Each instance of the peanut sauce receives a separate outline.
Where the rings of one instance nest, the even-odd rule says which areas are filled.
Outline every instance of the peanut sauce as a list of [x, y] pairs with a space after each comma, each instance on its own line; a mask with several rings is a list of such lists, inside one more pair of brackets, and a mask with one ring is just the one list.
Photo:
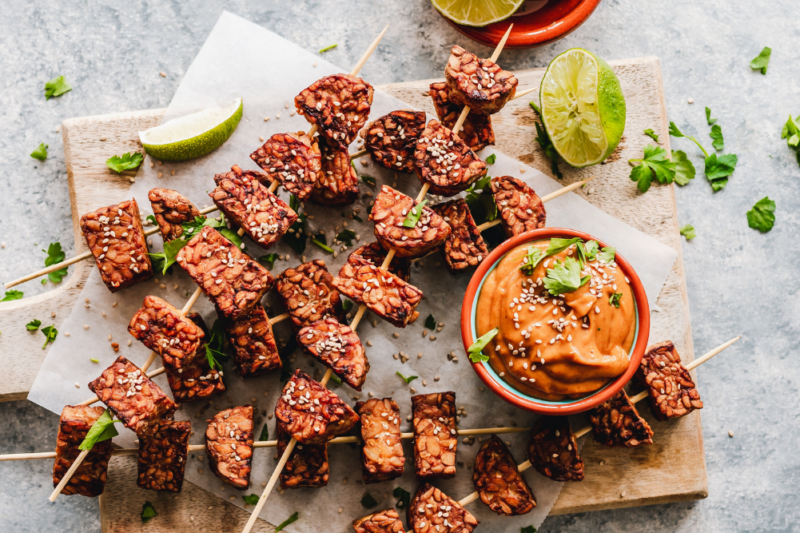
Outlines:
[[[625, 372], [629, 363], [629, 352], [634, 340], [636, 325], [635, 306], [631, 286], [625, 275], [614, 262], [607, 264], [597, 259], [584, 265], [580, 277], [590, 275], [591, 279], [575, 291], [553, 296], [544, 288], [543, 281], [549, 268], [571, 256], [577, 260], [577, 250], [574, 244], [560, 253], [541, 260], [530, 276], [520, 269], [529, 246], [539, 247], [544, 255], [550, 241], [539, 241], [518, 246], [503, 257], [484, 282], [478, 298], [476, 330], [479, 337], [497, 327], [499, 332], [482, 351], [489, 356], [489, 363], [501, 378], [520, 392], [542, 399], [555, 400], [580, 397], [601, 388], [608, 382]], [[618, 309], [609, 301], [615, 293], [621, 293]]]

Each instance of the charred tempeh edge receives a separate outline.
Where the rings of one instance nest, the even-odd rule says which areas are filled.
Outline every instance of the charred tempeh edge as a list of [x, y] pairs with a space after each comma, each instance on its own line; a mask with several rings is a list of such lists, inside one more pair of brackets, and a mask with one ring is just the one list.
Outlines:
[[[349, 257], [358, 257], [377, 267], [381, 267], [387, 255], [386, 250], [377, 242], [372, 242], [361, 246], [352, 252]], [[410, 264], [407, 259], [394, 256], [387, 270], [404, 281], [409, 283], [410, 275]], [[347, 277], [344, 265], [340, 270], [339, 277]]]
[[430, 193], [437, 195], [452, 196], [469, 188], [472, 184], [486, 175], [487, 169], [486, 163], [479, 158], [462, 139], [435, 119], [431, 119], [417, 142], [414, 158], [417, 175], [422, 183], [430, 185]]
[[178, 406], [167, 396], [157, 384], [152, 381], [135, 365], [120, 355], [98, 378], [89, 383], [88, 387], [111, 411], [128, 428], [134, 431], [140, 439], [156, 431], [161, 420], [172, 417]]
[[[263, 145], [249, 156], [267, 173], [268, 178], [272, 181], [276, 180], [283, 185], [286, 190], [302, 201], [306, 200], [312, 192], [320, 177], [321, 167], [320, 149], [316, 138], [310, 139], [305, 132], [300, 131], [295, 134], [289, 133], [278, 133], [269, 138]], [[269, 186], [268, 182], [263, 185]]]
[[295, 439], [304, 444], [323, 444], [335, 437], [349, 431], [359, 419], [355, 412], [335, 394], [324, 387], [298, 368], [285, 386], [275, 408], [275, 417], [285, 425], [285, 430]]
[[[181, 403], [195, 401], [207, 398], [226, 390], [222, 377], [223, 373], [221, 369], [212, 369], [205, 353], [204, 344], [199, 349], [200, 353], [190, 362], [183, 365], [180, 369], [176, 369], [171, 366], [165, 365], [166, 376], [175, 401]], [[203, 332], [207, 340], [211, 337], [202, 317], [196, 312], [191, 312], [185, 316], [199, 327]]]
[[[496, 144], [490, 116], [472, 112], [468, 114], [460, 130], [457, 135], [476, 153], [487, 146]], [[452, 130], [460, 115], [464, 106], [452, 102], [449, 97], [449, 90], [445, 82], [438, 82], [430, 84], [429, 94], [433, 102], [439, 120], [446, 127]]]
[[703, 405], [693, 380], [689, 372], [682, 364], [680, 356], [672, 341], [666, 341], [649, 347], [642, 359], [636, 374], [637, 381], [647, 388], [649, 401], [653, 413], [656, 419], [662, 421], [672, 418], [684, 416], [696, 409], [702, 409]]
[[513, 457], [507, 447], [496, 435], [492, 435], [481, 447], [476, 457], [472, 480], [482, 502], [497, 514], [511, 516], [526, 514], [536, 507], [536, 503], [533, 493], [521, 474]]
[[181, 368], [194, 359], [205, 336], [203, 330], [190, 320], [182, 316], [180, 311], [159, 297], [150, 295], [145, 297], [143, 305], [132, 318], [128, 326], [129, 333], [146, 346], [160, 355], [165, 365], [177, 369]]
[[191, 424], [187, 421], [165, 421], [161, 422], [157, 432], [141, 439], [138, 457], [138, 476], [137, 485], [142, 488], [152, 490], [173, 492], [177, 493], [181, 491], [187, 460], [189, 440], [191, 433]]
[[355, 411], [360, 415], [360, 429], [362, 440], [362, 461], [363, 481], [367, 484], [390, 480], [402, 476], [405, 462], [401, 439], [399, 407], [391, 398], [379, 399], [375, 398], [362, 402], [356, 402]]
[[528, 458], [534, 468], [542, 475], [555, 481], [563, 482], [572, 481], [582, 481], [584, 477], [584, 463], [579, 454], [576, 439], [566, 416], [542, 416], [536, 422], [531, 431], [531, 437], [528, 447]]
[[458, 45], [454, 45], [445, 70], [445, 76], [449, 90], [450, 99], [454, 102], [463, 105], [469, 106], [472, 111], [486, 115], [497, 113], [515, 95], [518, 82], [517, 78], [511, 73], [502, 69], [490, 59], [481, 59]]
[[357, 199], [360, 191], [358, 183], [358, 173], [351, 163], [349, 152], [341, 149], [337, 145], [333, 145], [323, 137], [320, 141], [321, 161], [322, 166], [319, 178], [315, 185], [310, 197], [311, 201], [321, 205], [338, 205], [354, 203]]
[[206, 226], [181, 249], [176, 259], [214, 304], [218, 312], [226, 318], [234, 320], [248, 312], [274, 284], [274, 278], [266, 269], [248, 256], [213, 228]]
[[[53, 487], [58, 486], [64, 476], [81, 452], [79, 448], [91, 427], [104, 412], [104, 408], [100, 407], [80, 406], [68, 406], [64, 407], [60, 416], [53, 473]], [[79, 494], [83, 496], [92, 497], [98, 496], [103, 493], [107, 477], [108, 463], [113, 451], [112, 440], [110, 439], [96, 443], [72, 476], [61, 493], [65, 495]]]
[[652, 437], [653, 433], [647, 422], [641, 417], [623, 389], [618, 394], [593, 409], [590, 413], [589, 417], [596, 441], [607, 446], [618, 446], [635, 447], [641, 444], [652, 444]]
[[210, 419], [205, 433], [206, 449], [210, 467], [218, 478], [228, 485], [240, 490], [249, 488], [254, 441], [253, 406], [245, 405], [230, 408], [219, 412]]
[[254, 376], [280, 369], [282, 364], [271, 324], [263, 306], [259, 302], [251, 309], [249, 313], [235, 320], [225, 322], [225, 330], [234, 351], [233, 356], [242, 377]]
[[546, 212], [542, 201], [533, 189], [520, 180], [509, 176], [491, 178], [491, 184], [492, 194], [496, 202], [505, 232], [510, 237], [535, 229], [544, 228], [546, 221]]
[[358, 519], [353, 522], [353, 527], [356, 533], [404, 533], [404, 528], [401, 520], [396, 510], [389, 508]]
[[319, 259], [307, 262], [295, 267], [289, 268], [279, 275], [276, 282], [276, 288], [283, 303], [290, 315], [293, 328], [296, 333], [302, 328], [312, 323], [325, 318], [331, 316], [345, 323], [344, 313], [339, 295], [333, 284], [333, 277], [328, 271], [324, 260]]
[[193, 222], [200, 214], [199, 210], [186, 198], [176, 191], [164, 188], [154, 188], [149, 191], [148, 196], [154, 215], [164, 242], [168, 242], [183, 237], [183, 224]]
[[471, 533], [478, 524], [478, 520], [468, 511], [457, 502], [438, 489], [427, 483], [423, 483], [419, 488], [412, 499], [407, 512], [407, 520], [414, 533]]
[[404, 110], [397, 110], [389, 113], [375, 120], [362, 130], [360, 135], [365, 141], [364, 145], [374, 161], [384, 167], [397, 172], [411, 173], [415, 172], [414, 155], [418, 138], [425, 127], [426, 114], [422, 111]]
[[447, 267], [451, 272], [455, 272], [479, 265], [488, 254], [488, 248], [477, 227], [465, 200], [460, 198], [442, 204], [438, 204], [431, 207], [451, 226], [452, 231], [445, 242], [443, 250]]
[[360, 391], [370, 367], [364, 348], [357, 334], [346, 323], [342, 323], [332, 316], [317, 321], [301, 329], [297, 335], [297, 340], [306, 351], [325, 366], [332, 369], [343, 381], [355, 389]]
[[[281, 489], [294, 488], [317, 488], [326, 486], [329, 479], [329, 465], [327, 449], [328, 443], [311, 445], [297, 443], [279, 476]], [[278, 457], [282, 456], [291, 439], [291, 435], [286, 431], [283, 424], [279, 420], [276, 426], [277, 433]]]
[[425, 481], [436, 479], [447, 479], [455, 476], [456, 470], [457, 432], [455, 414], [455, 392], [447, 392], [413, 396], [412, 401], [414, 438], [415, 474], [418, 480]]
[[81, 230], [94, 257], [102, 279], [112, 293], [153, 276], [153, 272], [136, 199], [132, 199], [85, 214], [80, 219]]

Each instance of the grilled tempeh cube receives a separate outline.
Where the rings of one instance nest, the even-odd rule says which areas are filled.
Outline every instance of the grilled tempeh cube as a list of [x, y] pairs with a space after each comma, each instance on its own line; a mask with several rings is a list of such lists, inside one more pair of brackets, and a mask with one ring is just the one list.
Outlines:
[[154, 188], [149, 191], [148, 196], [153, 212], [165, 243], [181, 237], [183, 233], [182, 224], [194, 221], [200, 214], [199, 210], [186, 198], [175, 190], [162, 188]]
[[[64, 407], [60, 418], [56, 449], [56, 455], [53, 471], [53, 480], [54, 488], [58, 485], [81, 452], [79, 448], [91, 427], [104, 412], [104, 408], [100, 407], [80, 406], [68, 406]], [[77, 494], [89, 497], [95, 497], [103, 493], [107, 477], [108, 463], [113, 451], [112, 440], [108, 439], [95, 444], [63, 489], [62, 494], [68, 495]]]
[[365, 147], [375, 162], [388, 169], [399, 172], [410, 173], [415, 172], [414, 155], [417, 141], [425, 126], [426, 113], [422, 111], [398, 110], [389, 113], [370, 123], [359, 135], [365, 140]]
[[472, 480], [482, 502], [497, 514], [511, 516], [526, 514], [536, 507], [536, 502], [530, 488], [521, 474], [513, 457], [507, 447], [496, 435], [492, 435], [490, 439], [483, 444], [476, 457]]
[[226, 318], [234, 320], [248, 312], [274, 284], [274, 278], [266, 269], [248, 256], [213, 228], [206, 226], [181, 249], [176, 259], [214, 304], [218, 312]]
[[[329, 478], [329, 465], [327, 449], [328, 444], [302, 444], [298, 442], [289, 457], [280, 475], [281, 489], [294, 488], [317, 488], [326, 486]], [[277, 433], [278, 457], [282, 456], [292, 437], [286, 430], [279, 420], [276, 426]]]
[[234, 350], [234, 357], [240, 373], [244, 377], [250, 377], [282, 368], [282, 363], [270, 321], [263, 306], [259, 302], [251, 309], [249, 313], [233, 321], [225, 321], [225, 329], [230, 343]]
[[359, 419], [355, 412], [335, 394], [327, 389], [298, 368], [284, 388], [275, 408], [276, 418], [285, 425], [285, 430], [302, 444], [323, 444], [335, 437], [348, 432]]
[[702, 409], [703, 405], [690, 373], [681, 363], [681, 358], [674, 345], [670, 340], [649, 347], [642, 359], [636, 374], [637, 379], [643, 386], [647, 387], [650, 405], [655, 418], [660, 421], [683, 416], [697, 409]]
[[162, 357], [165, 366], [169, 366], [175, 369], [180, 368], [194, 359], [205, 336], [203, 330], [190, 320], [182, 316], [180, 311], [167, 302], [158, 297], [150, 295], [145, 297], [142, 308], [138, 310], [129, 323], [128, 330], [131, 335]]
[[338, 205], [355, 203], [359, 195], [358, 176], [356, 170], [350, 161], [350, 156], [348, 152], [329, 142], [326, 138], [321, 138], [320, 143], [322, 166], [319, 179], [316, 183], [310, 197], [311, 201], [323, 205]]
[[189, 441], [191, 433], [191, 424], [187, 421], [162, 421], [156, 433], [141, 439], [138, 457], [138, 476], [137, 485], [142, 488], [159, 491], [180, 492], [184, 478]]
[[362, 441], [362, 461], [363, 479], [366, 484], [390, 480], [402, 476], [405, 462], [401, 439], [399, 407], [391, 398], [379, 399], [375, 398], [362, 402], [356, 402], [355, 411], [360, 415], [360, 429]]
[[243, 491], [249, 487], [254, 442], [253, 407], [249, 405], [244, 405], [230, 408], [219, 412], [210, 419], [205, 433], [206, 449], [210, 467], [217, 476], [226, 484]]
[[[179, 370], [169, 365], [165, 365], [166, 376], [175, 401], [182, 403], [204, 399], [226, 390], [222, 377], [222, 370], [212, 369], [204, 352], [204, 348], [201, 344], [200, 351], [191, 362], [185, 363]], [[206, 342], [210, 341], [209, 331], [200, 313], [192, 312], [185, 316], [199, 327], [204, 333]]]
[[477, 227], [465, 200], [461, 198], [444, 203], [432, 206], [433, 210], [437, 212], [452, 228], [451, 233], [445, 241], [444, 252], [447, 267], [453, 272], [479, 265], [488, 254], [488, 248]]
[[80, 219], [81, 230], [94, 257], [103, 281], [112, 293], [153, 276], [153, 271], [149, 257], [143, 229], [136, 200], [132, 199], [85, 214]]
[[299, 217], [292, 209], [260, 182], [263, 178], [260, 173], [253, 171], [244, 171], [234, 164], [230, 172], [216, 175], [214, 179], [217, 186], [209, 195], [222, 212], [233, 222], [243, 229], [248, 236], [261, 247], [268, 249], [277, 242], [280, 238]]
[[308, 198], [320, 178], [321, 166], [320, 150], [316, 138], [310, 139], [306, 133], [301, 131], [295, 134], [289, 133], [278, 133], [269, 138], [264, 145], [254, 152], [250, 156], [267, 174], [270, 180], [276, 180], [283, 185], [286, 190], [302, 201]]
[[[387, 255], [386, 250], [377, 242], [373, 242], [361, 246], [352, 252], [349, 257], [358, 257], [377, 267], [382, 267]], [[404, 281], [408, 282], [410, 278], [410, 262], [406, 259], [395, 256], [390, 263], [387, 270]], [[345, 267], [343, 266], [339, 273], [339, 277], [346, 277]]]
[[330, 368], [346, 383], [355, 389], [360, 391], [370, 367], [364, 348], [357, 334], [346, 324], [332, 317], [328, 317], [312, 323], [298, 331], [297, 340], [306, 351], [325, 366]]
[[393, 274], [376, 266], [359, 256], [351, 256], [341, 270], [340, 275], [333, 280], [333, 286], [350, 299], [358, 303], [365, 305], [379, 316], [398, 327], [405, 327], [417, 319], [419, 312], [415, 310], [423, 295], [421, 291]]
[[295, 332], [308, 325], [329, 316], [336, 318], [341, 322], [346, 322], [339, 294], [333, 285], [333, 277], [328, 271], [324, 260], [313, 260], [295, 267], [289, 268], [277, 277], [276, 288], [283, 303], [290, 315], [293, 328]]
[[404, 533], [404, 528], [401, 520], [396, 510], [390, 508], [358, 519], [353, 522], [353, 527], [356, 533]]
[[167, 396], [157, 384], [152, 381], [135, 365], [120, 355], [98, 378], [89, 383], [88, 387], [111, 411], [126, 427], [134, 431], [140, 439], [158, 430], [158, 424], [162, 419], [171, 418], [178, 406]]
[[652, 437], [653, 433], [647, 422], [641, 417], [623, 389], [618, 394], [593, 409], [590, 413], [589, 417], [596, 441], [607, 446], [618, 446], [635, 447], [641, 444], [652, 444]]
[[453, 196], [465, 190], [476, 181], [486, 175], [487, 169], [486, 163], [479, 158], [462, 139], [433, 118], [422, 133], [417, 143], [414, 156], [417, 175], [422, 182], [430, 185], [430, 192], [436, 195]]
[[[495, 137], [492, 127], [491, 116], [470, 112], [467, 116], [460, 130], [457, 135], [476, 153], [487, 146], [495, 144]], [[452, 102], [449, 97], [449, 90], [445, 82], [437, 82], [430, 85], [429, 93], [440, 122], [447, 128], [452, 130], [460, 115], [464, 106]]]
[[415, 473], [418, 480], [423, 481], [441, 478], [445, 479], [454, 477], [456, 472], [457, 431], [455, 415], [456, 411], [455, 400], [455, 392], [447, 392], [413, 396], [412, 401], [414, 437]]
[[376, 238], [385, 249], [394, 249], [397, 256], [410, 258], [423, 256], [443, 243], [451, 231], [450, 226], [436, 213], [428, 207], [422, 206], [422, 213], [414, 227], [409, 228], [403, 225], [409, 213], [417, 204], [415, 200], [384, 184], [376, 198], [369, 219], [374, 221], [374, 230]]
[[373, 87], [360, 78], [345, 74], [335, 74], [319, 79], [295, 97], [295, 106], [300, 115], [304, 115], [309, 122], [318, 126], [322, 133], [345, 151], [365, 124], [369, 114], [373, 98]]
[[471, 111], [486, 115], [497, 113], [515, 95], [518, 82], [517, 78], [511, 73], [502, 69], [490, 59], [481, 59], [458, 45], [454, 45], [445, 70], [445, 75], [451, 100], [459, 104], [469, 106]]
[[479, 522], [474, 516], [456, 501], [428, 483], [423, 483], [419, 488], [412, 499], [407, 512], [407, 520], [414, 533], [471, 533], [477, 526]]
[[584, 463], [579, 455], [576, 438], [571, 428], [568, 418], [564, 416], [542, 416], [536, 422], [531, 431], [531, 439], [528, 446], [528, 458], [534, 468], [542, 475], [555, 481], [563, 482], [572, 481], [582, 481], [584, 477]]
[[495, 200], [503, 225], [505, 232], [509, 237], [518, 235], [530, 230], [544, 228], [546, 221], [546, 212], [542, 201], [533, 189], [520, 180], [509, 176], [491, 178], [491, 184], [492, 194]]

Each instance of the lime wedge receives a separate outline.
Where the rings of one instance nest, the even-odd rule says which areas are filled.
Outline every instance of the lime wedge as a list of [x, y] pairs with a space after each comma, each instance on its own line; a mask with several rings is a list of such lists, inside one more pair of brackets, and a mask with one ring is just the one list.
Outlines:
[[431, 0], [434, 7], [447, 18], [460, 25], [480, 27], [504, 20], [512, 16], [526, 0]]
[[624, 130], [626, 118], [626, 105], [619, 81], [610, 66], [599, 57], [583, 49], [575, 48], [564, 52], [552, 60], [541, 82], [540, 95], [541, 116], [546, 130], [555, 148], [565, 161], [575, 167], [583, 167], [596, 164], [608, 158], [618, 145]]
[[174, 119], [158, 126], [139, 133], [140, 139], [147, 153], [155, 159], [166, 161], [181, 161], [200, 157], [209, 153], [220, 147], [231, 135], [236, 128], [242, 116], [243, 110], [242, 98], [238, 98], [228, 107], [212, 108]]

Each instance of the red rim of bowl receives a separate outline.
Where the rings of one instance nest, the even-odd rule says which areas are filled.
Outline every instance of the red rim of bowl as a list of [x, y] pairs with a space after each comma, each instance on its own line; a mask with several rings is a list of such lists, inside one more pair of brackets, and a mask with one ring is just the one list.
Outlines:
[[[588, 396], [563, 405], [541, 403], [521, 398], [508, 391], [512, 387], [504, 382], [498, 382], [481, 363], [471, 363], [473, 368], [483, 382], [497, 395], [509, 403], [525, 410], [548, 415], [569, 415], [583, 412], [609, 399], [616, 394], [628, 383], [635, 373], [646, 350], [650, 328], [650, 311], [645, 291], [640, 279], [629, 263], [617, 252], [615, 261], [630, 281], [636, 306], [639, 325], [636, 341], [633, 347], [627, 370], [604, 388]], [[523, 243], [554, 238], [570, 238], [579, 237], [586, 241], [595, 239], [602, 248], [608, 246], [604, 241], [585, 233], [575, 230], [563, 228], [543, 228], [524, 233], [507, 240], [492, 251], [476, 270], [471, 279], [467, 288], [462, 305], [461, 326], [462, 339], [465, 351], [474, 343], [471, 320], [473, 303], [477, 296], [478, 289], [485, 275], [507, 252]]]
[[[500, 41], [508, 28], [509, 24], [513, 23], [514, 27], [504, 48], [522, 49], [542, 46], [556, 41], [566, 36], [583, 24], [595, 10], [601, 0], [580, 0], [575, 6], [565, 8], [563, 0], [550, 0], [547, 5], [539, 10], [523, 15], [517, 15], [505, 20], [482, 27], [462, 26], [442, 16], [451, 25], [462, 34], [475, 41], [488, 46], [496, 46]], [[566, 13], [560, 13], [562, 9], [567, 9]]]

